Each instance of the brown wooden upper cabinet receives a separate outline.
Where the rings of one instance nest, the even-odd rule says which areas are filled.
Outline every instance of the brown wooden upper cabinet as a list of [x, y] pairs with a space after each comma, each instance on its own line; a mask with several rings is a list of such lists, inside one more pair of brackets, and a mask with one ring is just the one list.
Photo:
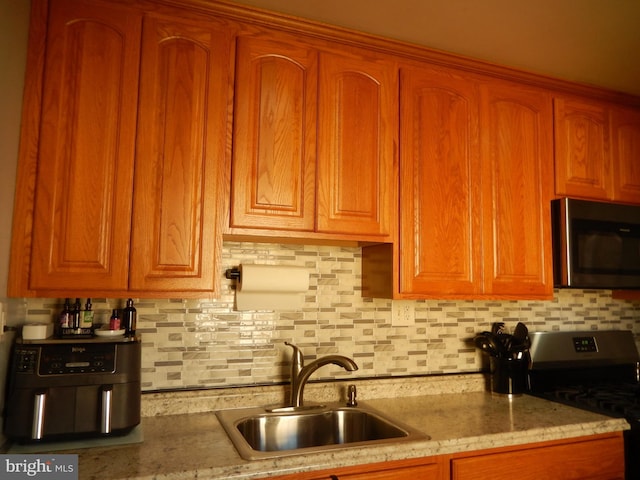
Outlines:
[[616, 106], [612, 110], [612, 119], [611, 124], [612, 128], [613, 180], [613, 199], [620, 202], [640, 204], [640, 110]]
[[401, 70], [401, 129], [400, 198], [401, 203], [400, 246], [391, 253], [399, 266], [399, 287], [386, 288], [370, 284], [383, 278], [368, 271], [383, 270], [385, 247], [364, 247], [364, 290], [377, 296], [386, 291], [399, 298], [471, 298], [478, 297], [547, 298], [553, 294], [551, 265], [550, 218], [552, 151], [552, 113], [550, 97], [543, 91], [444, 68], [407, 67]]
[[233, 238], [359, 243], [363, 248], [363, 293], [367, 296], [406, 298], [547, 298], [552, 295], [549, 204], [553, 192], [552, 136], [555, 132], [555, 195], [640, 204], [640, 110], [622, 106], [628, 98], [581, 87], [569, 95], [570, 84], [555, 88], [560, 83], [413, 46], [223, 3], [182, 2], [180, 8], [152, 0], [106, 2], [102, 0], [32, 0], [32, 9], [8, 287], [8, 296], [125, 296], [215, 296], [223, 234]]
[[545, 91], [513, 83], [490, 80], [481, 84], [481, 150], [485, 172], [483, 176], [483, 217], [484, 293], [497, 296], [503, 295], [521, 298], [551, 298], [553, 294], [550, 206], [552, 196], [553, 158], [551, 98]]
[[401, 122], [400, 202], [402, 206], [400, 220], [400, 292], [404, 294], [470, 294], [482, 291], [482, 196], [479, 118], [479, 92], [476, 84], [450, 69], [403, 68], [401, 74]]
[[554, 101], [555, 167], [556, 195], [607, 201], [615, 201], [640, 204], [640, 111], [590, 99], [575, 97], [556, 97]]
[[218, 245], [219, 165], [224, 163], [228, 111], [231, 35], [210, 21], [176, 20], [175, 16], [156, 13], [145, 14], [133, 6], [81, 0], [34, 0], [31, 32], [30, 63], [26, 87], [20, 162], [17, 187], [22, 194], [16, 204], [9, 287], [9, 295], [20, 296], [121, 295], [128, 291], [147, 296], [169, 292], [214, 292], [216, 285], [214, 268]]
[[[31, 131], [23, 131], [21, 148], [31, 148], [32, 172], [26, 172], [35, 183], [35, 191], [25, 211], [15, 210], [14, 217], [33, 211], [33, 237], [17, 240], [32, 243], [32, 250], [26, 258], [16, 257], [15, 226], [12, 263], [28, 262], [25, 280], [10, 276], [10, 294], [25, 295], [21, 289], [44, 291], [51, 289], [83, 289], [87, 287], [108, 290], [127, 289], [128, 282], [137, 101], [142, 14], [121, 5], [98, 6], [89, 1], [49, 1], [49, 22], [38, 26], [46, 44], [43, 86], [32, 98], [29, 113], [33, 112]], [[36, 102], [40, 95], [42, 108], [39, 120]], [[45, 2], [39, 2], [45, 12]], [[38, 143], [30, 147], [35, 138]]]
[[389, 241], [394, 238], [397, 206], [397, 165], [396, 154], [398, 130], [397, 94], [398, 70], [396, 62], [384, 56], [363, 50], [306, 42], [303, 37], [272, 33], [267, 36], [240, 36], [237, 43], [232, 172], [229, 233], [261, 235], [290, 235], [306, 238], [340, 238], [358, 240]]
[[221, 245], [221, 227], [218, 222], [222, 200], [222, 181], [226, 156], [227, 124], [229, 114], [231, 50], [233, 37], [230, 31], [207, 20], [199, 21], [178, 20], [164, 16], [149, 14], [144, 18], [136, 158], [135, 166], [129, 287], [134, 291], [164, 291], [215, 292], [218, 283], [216, 271]]

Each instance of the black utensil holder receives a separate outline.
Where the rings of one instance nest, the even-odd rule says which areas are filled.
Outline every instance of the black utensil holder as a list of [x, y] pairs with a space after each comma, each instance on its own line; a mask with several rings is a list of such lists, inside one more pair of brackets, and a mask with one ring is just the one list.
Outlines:
[[496, 394], [512, 396], [522, 395], [526, 391], [528, 362], [526, 358], [519, 359], [508, 357], [490, 357], [491, 385], [491, 391]]

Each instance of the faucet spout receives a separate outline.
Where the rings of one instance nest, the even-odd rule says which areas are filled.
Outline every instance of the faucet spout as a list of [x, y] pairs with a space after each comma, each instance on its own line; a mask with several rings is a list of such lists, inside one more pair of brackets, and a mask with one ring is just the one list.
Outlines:
[[319, 358], [305, 366], [301, 352], [296, 346], [286, 341], [285, 344], [293, 348], [293, 353], [291, 371], [291, 384], [290, 407], [299, 407], [303, 406], [303, 393], [307, 382], [312, 374], [321, 367], [330, 364], [334, 364], [342, 367], [347, 371], [354, 371], [358, 369], [357, 364], [350, 358], [340, 355], [330, 355]]

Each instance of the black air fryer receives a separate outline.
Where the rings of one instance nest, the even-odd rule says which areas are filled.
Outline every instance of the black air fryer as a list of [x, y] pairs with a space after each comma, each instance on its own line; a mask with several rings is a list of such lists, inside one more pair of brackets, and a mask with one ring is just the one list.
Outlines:
[[141, 349], [140, 338], [101, 338], [81, 340], [44, 340], [30, 341], [18, 339], [13, 348], [9, 373], [4, 419], [4, 433], [8, 438], [21, 443], [127, 435], [140, 421], [141, 383]]

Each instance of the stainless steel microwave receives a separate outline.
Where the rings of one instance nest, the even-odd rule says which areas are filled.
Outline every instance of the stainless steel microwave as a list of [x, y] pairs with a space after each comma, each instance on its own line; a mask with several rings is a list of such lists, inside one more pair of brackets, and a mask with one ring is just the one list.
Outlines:
[[563, 198], [552, 202], [552, 223], [554, 270], [554, 285], [560, 287], [615, 289], [640, 289], [640, 206], [634, 206]]

